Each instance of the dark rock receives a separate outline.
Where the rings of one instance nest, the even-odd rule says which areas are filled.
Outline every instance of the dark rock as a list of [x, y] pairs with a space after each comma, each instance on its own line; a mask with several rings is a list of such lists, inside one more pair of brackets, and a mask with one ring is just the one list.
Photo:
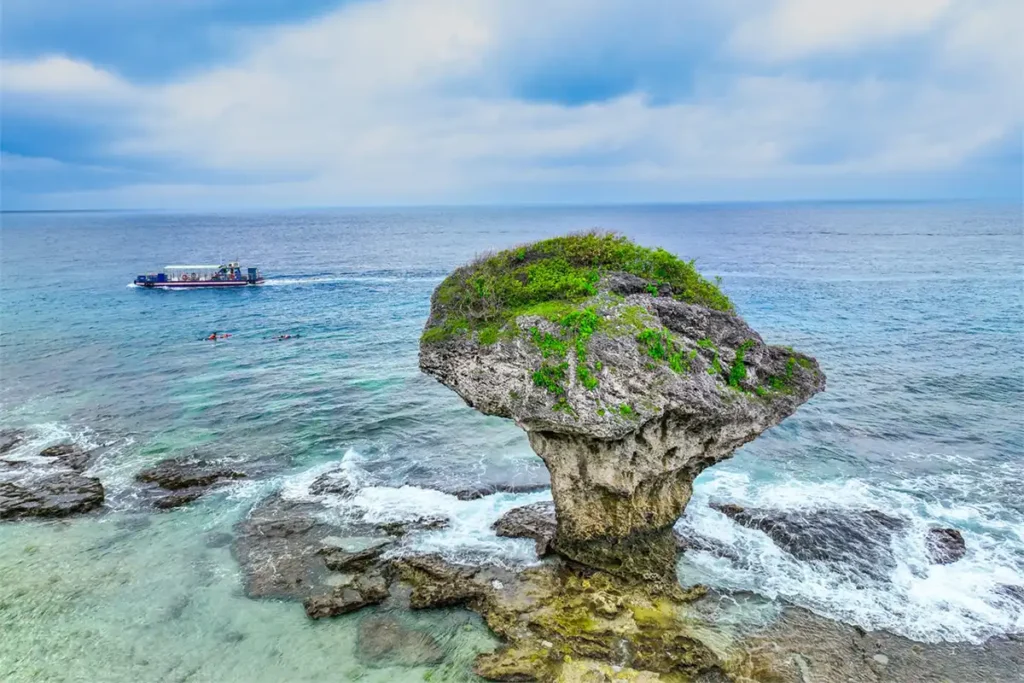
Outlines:
[[118, 529], [135, 532], [148, 528], [152, 525], [152, 520], [149, 515], [132, 514], [118, 519], [115, 525]]
[[235, 535], [232, 551], [243, 572], [245, 593], [250, 597], [303, 599], [322, 589], [324, 579], [328, 572], [317, 552], [323, 545], [323, 539], [335, 531], [333, 527], [319, 522], [315, 516], [319, 506], [289, 502], [274, 494], [257, 504], [235, 528]]
[[430, 555], [405, 557], [394, 560], [391, 566], [397, 576], [411, 587], [410, 606], [414, 609], [420, 609], [461, 605], [483, 594], [481, 586], [473, 580], [479, 569], [454, 565], [435, 553]]
[[685, 534], [674, 532], [677, 551], [681, 553], [691, 550], [707, 552], [718, 557], [722, 557], [737, 562], [741, 560], [740, 555], [733, 549], [714, 539], [696, 533], [689, 528]]
[[756, 630], [752, 637], [741, 641], [741, 647], [759, 658], [758, 671], [772, 673], [755, 679], [783, 683], [837, 682], [850, 683], [1019, 683], [1024, 665], [1024, 641], [1018, 636], [991, 637], [982, 643], [958, 642], [941, 642], [923, 643], [893, 634], [883, 629], [868, 631], [820, 616], [800, 608], [785, 605], [782, 614]]
[[92, 453], [84, 450], [75, 444], [65, 443], [43, 449], [39, 454], [40, 456], [54, 459], [62, 465], [78, 472], [84, 471], [89, 465], [92, 458]]
[[935, 564], [949, 564], [960, 560], [966, 553], [966, 545], [962, 535], [957, 529], [935, 527], [929, 530], [926, 540], [930, 561]]
[[233, 542], [234, 538], [233, 534], [226, 532], [214, 532], [207, 535], [205, 541], [206, 548], [220, 548], [228, 546]]
[[74, 452], [78, 448], [73, 444], [69, 443], [65, 443], [48, 447], [42, 450], [39, 454], [44, 457], [60, 457]]
[[789, 511], [745, 508], [736, 505], [712, 503], [711, 507], [725, 514], [742, 526], [761, 531], [766, 534], [781, 548], [801, 561], [819, 561], [846, 565], [865, 577], [884, 580], [896, 565], [891, 543], [894, 536], [908, 528], [905, 520], [874, 510], [825, 509]]
[[436, 639], [426, 632], [405, 626], [397, 617], [389, 614], [371, 616], [361, 620], [358, 629], [356, 648], [357, 658], [365, 664], [414, 667], [438, 664], [444, 659], [444, 651]]
[[100, 507], [104, 500], [104, 488], [98, 479], [84, 476], [72, 471], [60, 471], [40, 477], [13, 482], [9, 481], [0, 482], [0, 519], [11, 519], [31, 517], [61, 517], [90, 511]]
[[164, 489], [173, 490], [187, 489], [197, 487], [208, 487], [221, 481], [245, 478], [245, 473], [218, 463], [195, 458], [181, 458], [164, 460], [138, 473], [136, 479], [141, 482], [155, 484]]
[[1007, 584], [1002, 584], [996, 587], [996, 592], [1001, 595], [1024, 606], [1024, 586]]
[[309, 488], [310, 493], [314, 495], [324, 495], [329, 494], [348, 497], [354, 494], [355, 490], [344, 472], [338, 471], [331, 471], [323, 474], [313, 481]]
[[537, 555], [542, 557], [552, 552], [552, 545], [557, 529], [554, 503], [550, 501], [544, 501], [516, 508], [509, 511], [496, 521], [492, 527], [498, 536], [520, 538], [532, 538], [535, 542]]
[[358, 577], [352, 584], [338, 587], [329, 593], [307, 598], [304, 602], [305, 611], [310, 618], [316, 619], [335, 616], [359, 610], [367, 606], [377, 604], [384, 601], [389, 595], [387, 583], [384, 577], [378, 573], [373, 573]]
[[422, 530], [437, 530], [446, 528], [450, 525], [450, 520], [447, 516], [435, 515], [424, 515], [413, 519], [382, 523], [378, 526], [384, 531], [390, 535], [397, 536], [402, 536], [411, 531]]
[[6, 453], [25, 441], [27, 435], [24, 431], [12, 429], [0, 430], [0, 454]]
[[452, 495], [463, 501], [474, 500], [499, 493], [521, 494], [539, 492], [550, 488], [550, 484], [544, 483], [530, 483], [518, 484], [511, 483], [507, 484], [479, 485], [460, 487], [441, 490]]
[[153, 506], [159, 509], [171, 509], [179, 507], [195, 501], [203, 495], [204, 490], [200, 489], [186, 489], [158, 498], [153, 501]]
[[324, 548], [318, 551], [323, 557], [324, 564], [329, 570], [348, 572], [364, 570], [378, 561], [382, 555], [392, 544], [391, 542], [382, 542], [357, 551], [348, 551], [338, 548]]

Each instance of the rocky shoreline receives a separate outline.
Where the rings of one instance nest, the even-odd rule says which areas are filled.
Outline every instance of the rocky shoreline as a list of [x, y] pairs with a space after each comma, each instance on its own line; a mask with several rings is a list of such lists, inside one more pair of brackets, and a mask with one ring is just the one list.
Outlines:
[[[673, 528], [691, 500], [694, 478], [790, 415], [825, 387], [825, 374], [814, 357], [767, 342], [735, 312], [729, 300], [689, 264], [662, 250], [645, 249], [614, 235], [591, 233], [540, 242], [482, 258], [456, 271], [436, 288], [420, 346], [420, 367], [482, 413], [512, 419], [548, 468], [552, 500], [507, 510], [492, 526], [495, 536], [533, 541], [537, 561], [514, 567], [412, 550], [408, 539], [454, 524], [445, 513], [377, 521], [339, 515], [331, 505], [358, 497], [360, 486], [341, 469], [319, 472], [300, 496], [283, 489], [257, 502], [235, 526], [233, 535], [209, 541], [227, 545], [241, 569], [246, 597], [300, 602], [310, 620], [330, 619], [372, 608], [359, 622], [359, 658], [430, 667], [444, 658], [429, 632], [404, 627], [396, 613], [456, 607], [476, 613], [502, 644], [476, 657], [474, 673], [491, 681], [624, 681], [817, 683], [822, 681], [901, 682], [948, 680], [1002, 683], [1024, 669], [1024, 640], [1014, 635], [978, 645], [921, 644], [886, 632], [870, 632], [757, 596], [681, 585], [676, 574], [680, 554], [699, 551], [735, 561], [735, 552], [697, 534], [679, 535]], [[878, 510], [749, 508], [717, 500], [711, 506], [744, 530], [764, 534], [781, 551], [803, 562], [835, 566], [864, 583], [885, 579], [897, 565], [892, 539], [912, 533], [905, 520]], [[0, 519], [65, 516], [99, 510], [105, 498], [101, 481], [85, 474], [95, 455], [64, 443], [29, 456], [8, 457], [24, 440], [23, 433], [0, 433]], [[263, 477], [274, 466], [191, 453], [156, 463], [136, 474], [133, 492], [149, 512], [185, 506], [237, 480]], [[933, 526], [920, 540], [936, 566], [960, 562], [970, 550], [959, 531]], [[444, 485], [447, 494], [464, 501], [545, 488], [531, 481], [482, 486]], [[1024, 605], [1024, 587], [1005, 586], [1007, 599]]]

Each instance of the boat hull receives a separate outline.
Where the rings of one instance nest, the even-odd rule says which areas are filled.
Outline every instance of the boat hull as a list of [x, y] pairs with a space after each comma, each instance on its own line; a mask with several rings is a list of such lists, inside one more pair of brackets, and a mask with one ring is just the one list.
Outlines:
[[136, 283], [138, 287], [154, 289], [187, 289], [210, 288], [235, 288], [260, 285], [265, 281], [262, 279], [252, 282], [244, 280], [236, 281], [200, 281]]

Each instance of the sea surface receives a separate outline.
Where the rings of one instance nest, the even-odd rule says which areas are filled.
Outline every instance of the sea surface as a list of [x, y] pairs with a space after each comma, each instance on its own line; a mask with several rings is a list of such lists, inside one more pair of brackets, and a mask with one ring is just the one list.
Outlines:
[[[107, 512], [53, 523], [0, 523], [0, 681], [420, 681], [437, 669], [459, 681], [477, 652], [495, 645], [476, 617], [457, 610], [407, 616], [442, 641], [446, 661], [431, 668], [371, 662], [357, 652], [358, 614], [312, 623], [297, 603], [246, 599], [231, 549], [213, 541], [273, 490], [300, 499], [316, 474], [341, 463], [364, 489], [337, 512], [380, 521], [442, 511], [455, 519], [450, 529], [411, 535], [408, 547], [517, 566], [533, 562], [532, 542], [496, 538], [489, 526], [507, 508], [549, 498], [548, 491], [461, 501], [436, 489], [447, 485], [545, 482], [546, 470], [514, 423], [478, 414], [417, 368], [418, 338], [428, 312], [430, 293], [450, 270], [480, 253], [567, 232], [595, 228], [617, 230], [646, 245], [666, 247], [721, 280], [740, 313], [768, 342], [792, 346], [819, 359], [829, 387], [788, 419], [701, 476], [680, 526], [725, 544], [738, 560], [691, 551], [680, 560], [680, 580], [755, 593], [868, 629], [884, 629], [923, 642], [975, 642], [1024, 630], [1024, 609], [999, 587], [1024, 585], [1022, 221], [1020, 207], [980, 204], [788, 204], [570, 208], [356, 210], [215, 214], [57, 213], [3, 214], [0, 235], [0, 427], [25, 428], [33, 435], [26, 452], [69, 439], [101, 451], [93, 471], [108, 487]], [[893, 539], [896, 567], [879, 580], [865, 581], [828, 564], [797, 561], [757, 531], [743, 529], [706, 505], [710, 500], [781, 509], [874, 509], [906, 518], [912, 530]], [[163, 458], [192, 452], [276, 463], [269, 478], [240, 483], [177, 511], [153, 514], [139, 502], [132, 480], [138, 470]], [[129, 287], [134, 276], [173, 263], [231, 260], [262, 267], [267, 284], [234, 291], [154, 291]], [[922, 535], [932, 525], [955, 527], [966, 539], [968, 555], [952, 565], [929, 565]], [[203, 340], [215, 330], [232, 336], [216, 343]]]

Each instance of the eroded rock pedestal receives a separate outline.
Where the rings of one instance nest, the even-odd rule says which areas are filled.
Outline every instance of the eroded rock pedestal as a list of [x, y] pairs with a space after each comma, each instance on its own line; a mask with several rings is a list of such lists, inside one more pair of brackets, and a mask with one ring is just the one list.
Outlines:
[[[456, 271], [436, 289], [420, 349], [420, 366], [483, 413], [514, 419], [528, 434], [531, 445], [549, 469], [557, 520], [556, 551], [577, 561], [624, 575], [670, 577], [675, 559], [675, 541], [669, 531], [689, 501], [695, 476], [788, 416], [826, 384], [815, 360], [788, 348], [769, 345], [733, 311], [727, 299], [692, 269], [665, 252], [645, 250], [614, 236], [585, 235], [544, 242], [501, 253]], [[572, 283], [581, 278], [589, 284], [560, 289], [561, 277]], [[651, 274], [646, 279], [615, 266]]]

